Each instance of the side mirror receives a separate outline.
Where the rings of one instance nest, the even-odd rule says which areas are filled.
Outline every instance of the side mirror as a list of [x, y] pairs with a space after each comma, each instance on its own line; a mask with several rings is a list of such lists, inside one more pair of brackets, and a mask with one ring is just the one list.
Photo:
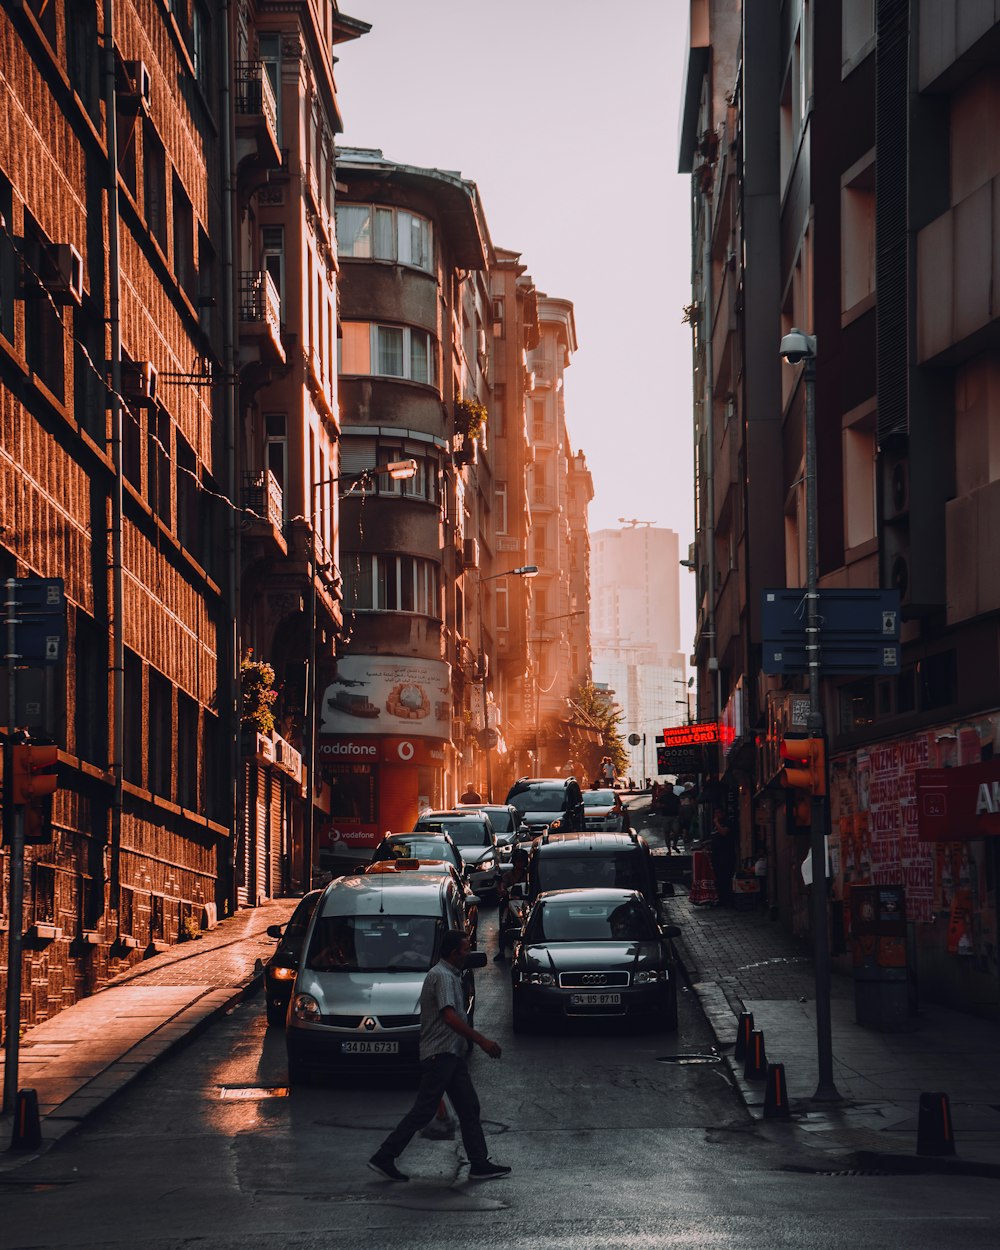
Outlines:
[[678, 926], [670, 924], [659, 927], [662, 938], [672, 939], [681, 936], [681, 930]]
[[283, 935], [283, 926], [279, 924], [272, 924], [267, 927], [266, 931], [266, 935], [278, 941]]
[[481, 969], [487, 967], [487, 956], [485, 952], [478, 951], [471, 952], [464, 963], [467, 970]]

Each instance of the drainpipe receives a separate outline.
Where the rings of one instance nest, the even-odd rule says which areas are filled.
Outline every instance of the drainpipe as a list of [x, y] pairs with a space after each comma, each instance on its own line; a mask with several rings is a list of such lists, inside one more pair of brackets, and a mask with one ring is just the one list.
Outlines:
[[232, 88], [231, 30], [232, 5], [229, 0], [224, 0], [221, 46], [223, 68], [221, 94], [221, 153], [224, 176], [223, 201], [223, 367], [226, 381], [223, 391], [226, 456], [226, 493], [231, 502], [227, 540], [229, 595], [229, 717], [230, 721], [229, 802], [231, 817], [228, 862], [228, 902], [230, 914], [235, 914], [237, 906], [237, 869], [243, 810], [244, 783], [241, 746], [240, 539], [237, 457], [237, 422], [239, 385], [235, 336], [234, 216], [236, 211], [236, 188], [232, 162], [233, 157], [234, 107]]
[[123, 444], [121, 392], [122, 376], [118, 179], [114, 25], [114, 0], [103, 0], [105, 101], [107, 150], [108, 252], [108, 319], [110, 331], [110, 447], [113, 470], [111, 501], [110, 569], [112, 584], [112, 723], [111, 768], [114, 786], [111, 816], [109, 878], [110, 910], [120, 913], [120, 863], [123, 796], [124, 717], [124, 604], [122, 550], [123, 546]]
[[709, 587], [705, 635], [709, 644], [708, 666], [712, 688], [712, 716], [718, 722], [721, 716], [721, 695], [716, 628], [716, 580], [714, 450], [714, 369], [712, 343], [713, 326], [712, 251], [712, 209], [710, 192], [702, 191], [702, 204], [704, 231], [702, 269], [702, 317], [705, 377], [703, 393], [702, 424], [706, 433], [705, 456], [707, 560]]

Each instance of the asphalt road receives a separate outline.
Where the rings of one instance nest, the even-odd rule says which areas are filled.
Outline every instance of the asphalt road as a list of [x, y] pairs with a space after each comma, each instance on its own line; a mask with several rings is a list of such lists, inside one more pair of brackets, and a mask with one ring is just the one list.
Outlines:
[[[661, 1063], [666, 1055], [710, 1053], [710, 1033], [690, 992], [682, 993], [680, 1034], [627, 1036], [613, 1030], [514, 1038], [510, 1032], [508, 968], [492, 964], [478, 976], [477, 1026], [500, 1041], [505, 1053], [495, 1062], [478, 1052], [472, 1062], [493, 1156], [515, 1168], [509, 1181], [467, 1183], [460, 1142], [416, 1139], [399, 1162], [414, 1179], [395, 1186], [368, 1172], [364, 1162], [408, 1105], [413, 1088], [401, 1082], [355, 1081], [270, 1095], [286, 1081], [281, 1030], [266, 1030], [260, 998], [243, 1003], [184, 1050], [155, 1069], [53, 1152], [0, 1183], [0, 1243], [5, 1247], [175, 1248], [390, 1247], [394, 1250], [489, 1247], [539, 1250], [642, 1247], [789, 1248], [970, 1249], [997, 1245], [997, 1183], [969, 1178], [817, 1176], [782, 1169], [803, 1155], [778, 1132], [750, 1120], [718, 1064]], [[493, 922], [483, 924], [487, 950], [494, 951]]]

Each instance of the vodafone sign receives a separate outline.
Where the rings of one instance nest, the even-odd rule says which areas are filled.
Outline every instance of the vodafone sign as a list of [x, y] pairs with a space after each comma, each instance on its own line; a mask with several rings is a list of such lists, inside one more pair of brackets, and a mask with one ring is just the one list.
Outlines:
[[317, 755], [321, 761], [359, 763], [410, 764], [437, 767], [444, 767], [446, 742], [417, 737], [374, 736], [368, 737], [347, 737], [324, 735], [317, 740]]

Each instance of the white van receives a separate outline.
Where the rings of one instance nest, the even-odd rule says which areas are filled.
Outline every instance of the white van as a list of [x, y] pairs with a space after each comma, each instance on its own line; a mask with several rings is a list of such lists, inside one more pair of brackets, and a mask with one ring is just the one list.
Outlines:
[[[315, 1072], [355, 1069], [384, 1070], [418, 1065], [419, 997], [426, 972], [438, 958], [444, 931], [465, 929], [465, 900], [452, 877], [412, 873], [351, 876], [332, 881], [317, 904], [306, 938], [286, 1020], [286, 1043], [290, 1083], [305, 1083]], [[471, 972], [466, 972], [467, 1007], [471, 1020], [474, 1008], [474, 984]]]

